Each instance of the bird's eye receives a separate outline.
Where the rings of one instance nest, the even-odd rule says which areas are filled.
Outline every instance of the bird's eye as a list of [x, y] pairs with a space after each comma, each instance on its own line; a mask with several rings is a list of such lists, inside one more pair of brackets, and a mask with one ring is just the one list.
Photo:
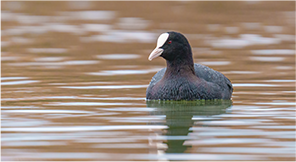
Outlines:
[[169, 44], [173, 43], [172, 42], [171, 39], [168, 43]]

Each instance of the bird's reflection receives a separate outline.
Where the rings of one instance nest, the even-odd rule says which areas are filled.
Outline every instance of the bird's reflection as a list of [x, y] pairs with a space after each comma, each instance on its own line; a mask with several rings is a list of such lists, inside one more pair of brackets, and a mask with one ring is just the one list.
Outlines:
[[[221, 114], [229, 112], [230, 108], [232, 105], [232, 100], [217, 100], [213, 101], [147, 101], [146, 103], [147, 107], [152, 107], [156, 110], [151, 112], [151, 115], [166, 115], [166, 124], [168, 127], [166, 131], [161, 135], [166, 137], [166, 141], [167, 149], [164, 151], [167, 153], [183, 153], [191, 146], [187, 146], [183, 145], [185, 141], [189, 139], [195, 137], [189, 137], [190, 128], [194, 125], [194, 118], [202, 118], [198, 121], [208, 120], [206, 121], [213, 120], [212, 116]], [[160, 124], [158, 123], [152, 123], [155, 124]]]

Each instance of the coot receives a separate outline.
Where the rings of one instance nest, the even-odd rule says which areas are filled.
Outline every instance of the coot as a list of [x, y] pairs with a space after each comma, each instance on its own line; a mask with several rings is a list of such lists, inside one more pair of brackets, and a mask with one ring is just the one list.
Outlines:
[[147, 89], [146, 94], [146, 99], [151, 100], [201, 100], [224, 99], [228, 100], [231, 99], [233, 88], [230, 80], [221, 73], [214, 70], [206, 66], [194, 63], [193, 60], [191, 47], [188, 41], [185, 36], [180, 33], [171, 31], [173, 32], [169, 32], [161, 34], [158, 39], [156, 48], [152, 51], [148, 58], [150, 61], [155, 58], [159, 57], [163, 57], [166, 61], [167, 67], [162, 69], [154, 75]]

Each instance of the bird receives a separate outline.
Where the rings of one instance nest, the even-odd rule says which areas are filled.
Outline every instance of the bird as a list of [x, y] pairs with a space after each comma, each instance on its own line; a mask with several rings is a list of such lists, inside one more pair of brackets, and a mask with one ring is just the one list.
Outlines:
[[158, 57], [163, 57], [166, 61], [166, 67], [157, 72], [152, 78], [147, 88], [146, 93], [146, 100], [174, 100], [176, 101], [185, 100], [191, 101], [192, 100], [213, 100], [218, 99], [227, 100], [231, 100], [232, 95], [233, 91], [233, 87], [231, 81], [221, 73], [210, 68], [204, 65], [194, 63], [192, 54], [192, 50], [190, 45], [188, 41], [184, 35], [178, 32], [172, 31], [168, 31], [170, 32], [163, 33], [158, 37], [157, 42], [156, 48], [149, 54], [148, 60], [150, 61]]

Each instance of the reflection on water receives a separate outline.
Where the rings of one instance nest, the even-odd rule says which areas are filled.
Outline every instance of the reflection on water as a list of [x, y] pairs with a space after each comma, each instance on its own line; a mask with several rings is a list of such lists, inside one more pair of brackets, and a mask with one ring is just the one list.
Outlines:
[[276, 49], [272, 49], [270, 50], [252, 50], [251, 52], [256, 55], [277, 55], [275, 54], [284, 55], [291, 55], [295, 54], [295, 50], [281, 49], [283, 50]]
[[[197, 140], [200, 138], [197, 136], [189, 136], [191, 126], [203, 127], [203, 125], [197, 125], [193, 123], [196, 121], [199, 123], [203, 121], [212, 121], [216, 118], [212, 116], [221, 114], [226, 113], [227, 109], [229, 109], [232, 104], [232, 101], [224, 101], [218, 100], [220, 101], [199, 101], [189, 102], [185, 101], [177, 102], [169, 101], [165, 102], [161, 101], [147, 101], [147, 107], [157, 108], [151, 112], [151, 115], [165, 115], [165, 123], [168, 127], [163, 135], [159, 136], [159, 139], [166, 140], [167, 147], [165, 150], [166, 153], [184, 153], [191, 145], [184, 145], [184, 142], [188, 140]], [[159, 124], [157, 123], [150, 123], [153, 124]], [[169, 159], [172, 160], [178, 160], [176, 159]]]
[[111, 85], [113, 86], [109, 85], [107, 86], [64, 86], [60, 88], [64, 88], [77, 89], [125, 89], [130, 88], [128, 89], [133, 88], [139, 88], [148, 87], [148, 85]]
[[110, 60], [116, 59], [114, 60], [119, 59], [119, 60], [126, 59], [135, 59], [140, 57], [139, 55], [133, 54], [109, 54], [107, 55], [98, 55], [97, 58], [102, 59], [112, 59]]
[[1, 82], [1, 85], [15, 85], [22, 84], [26, 84], [38, 82], [40, 81], [32, 80], [25, 80], [23, 81], [13, 81], [5, 82]]
[[244, 34], [240, 35], [240, 38], [234, 38], [218, 39], [220, 38], [215, 39], [209, 43], [215, 48], [225, 48], [234, 49], [243, 48], [248, 46], [257, 45], [262, 45], [277, 44], [281, 42], [279, 38], [273, 38], [263, 37], [259, 35], [253, 34]]
[[98, 72], [92, 72], [87, 74], [94, 75], [108, 76], [117, 75], [124, 75], [139, 74], [145, 74], [155, 72], [155, 73], [160, 70], [162, 69], [156, 68], [152, 69], [144, 70], [109, 70]]
[[[241, 160], [295, 161], [295, 12], [295, 2], [189, 2], [97, 2], [93, 1], [69, 2], [7, 2], [1, 3], [1, 100], [1, 160], [24, 161], [56, 161], [70, 160], [92, 161], [173, 160]], [[203, 64], [223, 73], [232, 81], [234, 88], [232, 101], [198, 102], [145, 102], [145, 91], [153, 75], [165, 66], [165, 61], [160, 58], [150, 62], [146, 58], [154, 48], [159, 34], [171, 30], [175, 30], [183, 33], [189, 39], [196, 63]]]

